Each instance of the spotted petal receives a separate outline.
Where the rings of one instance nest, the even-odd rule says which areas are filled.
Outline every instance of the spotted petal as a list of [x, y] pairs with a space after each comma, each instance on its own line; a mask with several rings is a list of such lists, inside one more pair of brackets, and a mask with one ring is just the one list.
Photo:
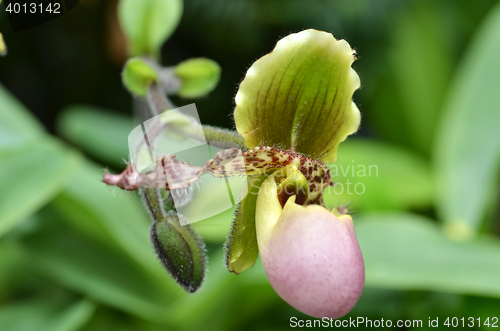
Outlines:
[[[157, 160], [156, 169], [146, 174], [139, 173], [134, 165], [129, 165], [121, 174], [113, 175], [105, 172], [103, 180], [107, 185], [115, 185], [126, 190], [135, 190], [142, 186], [164, 188], [169, 190], [186, 188], [199, 179], [203, 173], [207, 172], [216, 177], [220, 178], [234, 176], [254, 176], [263, 174], [275, 169], [282, 169], [286, 172], [291, 165], [304, 175], [307, 181], [309, 192], [304, 204], [322, 204], [322, 191], [328, 186], [333, 185], [328, 168], [321, 162], [295, 153], [282, 151], [269, 147], [258, 147], [243, 153], [237, 149], [229, 149], [218, 152], [213, 159], [206, 161], [204, 166], [195, 166], [188, 163], [179, 161], [175, 155], [167, 155]], [[286, 177], [286, 173], [281, 176]]]

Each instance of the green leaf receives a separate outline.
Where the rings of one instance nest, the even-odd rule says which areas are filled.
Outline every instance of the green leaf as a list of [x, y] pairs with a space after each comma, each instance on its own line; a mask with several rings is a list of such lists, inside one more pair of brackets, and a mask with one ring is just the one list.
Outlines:
[[17, 225], [22, 220], [33, 213], [50, 200], [60, 191], [72, 170], [78, 162], [79, 158], [76, 154], [66, 149], [59, 143], [48, 136], [44, 137], [44, 130], [34, 118], [30, 115], [28, 110], [20, 103], [5, 89], [0, 85], [0, 144], [0, 180], [2, 187], [0, 194], [0, 237]]
[[63, 331], [79, 330], [91, 317], [96, 306], [91, 302], [87, 300], [83, 300], [69, 305], [58, 302], [50, 298], [46, 299], [35, 299], [11, 303], [0, 308], [0, 329], [12, 331], [36, 331], [40, 330]]
[[120, 24], [128, 40], [129, 46], [129, 51], [132, 56], [141, 55], [147, 55], [158, 56], [162, 45], [170, 36], [178, 25], [182, 14], [183, 6], [182, 0], [120, 0], [118, 10]]
[[347, 136], [357, 131], [360, 121], [360, 113], [352, 99], [353, 92], [360, 87], [359, 77], [351, 67], [354, 60], [354, 52], [345, 40], [336, 40], [330, 33], [309, 29], [288, 36], [278, 41], [273, 51], [256, 61], [250, 68], [241, 84], [235, 98], [236, 104], [234, 115], [237, 130], [244, 138], [247, 147], [268, 146], [300, 153], [327, 163], [335, 162], [337, 155], [337, 147]]
[[122, 72], [122, 79], [123, 83], [128, 90], [132, 93], [138, 96], [145, 97], [147, 93], [147, 90], [150, 85], [158, 80], [158, 76], [155, 70], [147, 63], [143, 60], [139, 58], [132, 58], [126, 63]]
[[191, 59], [182, 62], [175, 67], [175, 75], [181, 79], [181, 85], [177, 93], [180, 96], [184, 98], [195, 98], [204, 96], [213, 90], [218, 84], [220, 77], [221, 68], [215, 61], [204, 58], [197, 58]]
[[165, 326], [130, 315], [125, 315], [120, 311], [101, 305], [96, 311], [93, 317], [80, 331], [107, 331], [111, 330], [124, 331], [165, 331]]
[[34, 268], [44, 275], [65, 287], [84, 294], [94, 300], [124, 311], [139, 317], [163, 323], [168, 320], [167, 310], [177, 295], [166, 282], [166, 276], [162, 279], [153, 276], [138, 263], [129, 258], [126, 254], [115, 249], [111, 246], [93, 239], [66, 226], [54, 210], [48, 208], [39, 214], [38, 228], [36, 232], [25, 237], [22, 242], [24, 254]]
[[339, 158], [336, 163], [329, 165], [330, 174], [336, 186], [327, 188], [324, 192], [325, 203], [331, 208], [348, 205], [351, 210], [390, 210], [397, 209], [402, 210], [410, 208], [427, 208], [432, 202], [434, 191], [432, 178], [428, 163], [421, 157], [401, 148], [370, 140], [354, 138], [346, 141], [340, 145], [338, 154]]
[[[394, 77], [396, 90], [392, 92], [399, 94], [401, 102], [401, 110], [409, 130], [406, 134], [410, 136], [412, 146], [423, 154], [429, 154], [435, 135], [436, 124], [440, 113], [442, 101], [448, 85], [454, 63], [450, 37], [446, 20], [443, 20], [441, 13], [442, 9], [437, 2], [421, 1], [399, 17], [395, 24], [397, 28], [392, 29], [392, 36], [393, 46], [390, 50], [390, 71]], [[389, 99], [385, 99], [385, 103], [391, 103], [397, 97], [393, 96]], [[387, 129], [386, 123], [383, 130]]]
[[22, 263], [22, 257], [20, 257], [18, 251], [15, 246], [14, 241], [2, 240], [0, 242], [0, 302], [4, 301], [11, 296], [13, 291], [17, 288], [13, 285], [21, 280], [19, 276], [20, 270]]
[[497, 58], [500, 51], [500, 5], [497, 5], [484, 22], [468, 51], [453, 84], [446, 103], [445, 112], [439, 127], [439, 135], [435, 151], [435, 164], [439, 189], [437, 206], [440, 218], [449, 223], [450, 235], [465, 238], [478, 230], [484, 217], [494, 188], [498, 182], [498, 171], [500, 164], [500, 131], [498, 127], [500, 120], [500, 94], [498, 88], [498, 77], [500, 77], [500, 63]]
[[79, 106], [72, 106], [64, 110], [58, 119], [57, 126], [58, 133], [70, 142], [81, 148], [89, 154], [106, 163], [119, 167], [124, 167], [124, 160], [128, 159], [128, 135], [136, 126], [132, 118], [108, 111], [108, 110], [92, 106], [83, 105]]
[[28, 145], [14, 149], [0, 151], [0, 180], [2, 187], [0, 194], [0, 237], [25, 218], [33, 213], [53, 198], [63, 187], [80, 159], [75, 153], [66, 149], [59, 143], [49, 138], [39, 138]]
[[500, 242], [496, 239], [484, 237], [465, 243], [454, 242], [445, 236], [438, 225], [425, 217], [406, 213], [381, 213], [360, 215], [359, 219], [355, 219], [355, 227], [359, 243], [364, 257], [366, 273], [366, 286], [405, 290], [422, 290], [477, 295], [500, 298], [500, 284], [497, 279], [500, 272]]
[[59, 317], [55, 322], [52, 328], [46, 328], [48, 329], [61, 331], [74, 330], [78, 330], [82, 326], [89, 320], [93, 313], [95, 308], [95, 304], [87, 300], [83, 300], [68, 307], [61, 313]]
[[2, 105], [0, 108], [0, 149], [12, 148], [16, 148], [33, 141], [44, 133], [43, 127], [36, 121], [25, 107], [18, 101], [0, 84], [0, 104]]
[[258, 249], [255, 223], [256, 203], [259, 189], [264, 181], [268, 176], [266, 173], [258, 177], [248, 178], [248, 193], [241, 202], [236, 213], [229, 238], [226, 247], [226, 264], [229, 271], [238, 274], [253, 266], [258, 255]]

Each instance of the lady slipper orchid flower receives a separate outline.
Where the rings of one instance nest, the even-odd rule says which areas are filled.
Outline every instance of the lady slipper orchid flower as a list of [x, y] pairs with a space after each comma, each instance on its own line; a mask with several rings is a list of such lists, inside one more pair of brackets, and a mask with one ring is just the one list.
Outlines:
[[[323, 166], [322, 162], [331, 163], [336, 160], [337, 147], [347, 136], [357, 130], [360, 120], [359, 110], [352, 101], [353, 92], [360, 86], [359, 77], [350, 66], [355, 59], [353, 50], [346, 41], [335, 39], [331, 34], [314, 30], [307, 30], [289, 36], [279, 41], [273, 52], [256, 61], [248, 71], [236, 96], [235, 122], [237, 130], [244, 137], [247, 147], [253, 148], [261, 144], [308, 156], [313, 168]], [[324, 207], [321, 198], [305, 199], [298, 194], [300, 178], [309, 184], [309, 195], [317, 185], [324, 186], [325, 179], [311, 176], [310, 168], [304, 168], [297, 172], [286, 171], [286, 175], [270, 175], [260, 187], [255, 206], [255, 224], [258, 247], [266, 274], [276, 292], [293, 307], [311, 316], [337, 318], [342, 317], [352, 309], [361, 295], [364, 284], [364, 263], [351, 218], [347, 215], [335, 215]], [[280, 199], [283, 182], [291, 180], [296, 184], [289, 187], [288, 201]]]
[[[338, 145], [358, 128], [361, 114], [352, 100], [353, 92], [360, 87], [359, 77], [350, 66], [355, 59], [354, 52], [345, 40], [337, 40], [329, 33], [313, 30], [306, 30], [280, 39], [273, 51], [259, 59], [250, 67], [238, 90], [234, 115], [236, 128], [248, 150], [228, 149], [219, 152], [203, 166], [193, 166], [170, 155], [158, 159], [156, 169], [146, 174], [138, 173], [134, 166], [130, 166], [120, 175], [105, 174], [104, 182], [126, 189], [136, 189], [142, 186], [164, 188], [168, 190], [186, 188], [207, 172], [216, 177], [248, 175], [248, 190], [237, 211], [226, 247], [226, 262], [228, 270], [238, 274], [254, 265], [259, 252], [267, 276], [275, 291], [287, 302], [298, 310], [315, 317], [340, 318], [354, 307], [362, 292], [364, 284], [364, 266], [363, 259], [350, 215], [341, 215], [335, 208], [332, 212], [324, 206], [322, 195], [324, 188], [333, 185], [326, 163], [336, 162]], [[168, 260], [168, 248], [161, 248], [163, 260]], [[171, 241], [158, 239], [156, 233], [152, 236], [163, 245]], [[174, 173], [177, 181], [167, 180]], [[193, 291], [199, 287], [189, 285]], [[170, 271], [176, 267], [166, 266]]]

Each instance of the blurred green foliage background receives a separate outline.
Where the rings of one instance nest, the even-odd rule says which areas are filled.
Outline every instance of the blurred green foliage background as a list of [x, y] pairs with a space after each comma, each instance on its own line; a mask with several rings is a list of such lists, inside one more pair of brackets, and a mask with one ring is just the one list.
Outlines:
[[[361, 132], [340, 145], [338, 162], [329, 166], [377, 165], [377, 176], [361, 177], [349, 171], [333, 179], [339, 183], [364, 183], [363, 195], [326, 192], [327, 205], [349, 204], [366, 266], [366, 287], [358, 304], [348, 316], [376, 319], [421, 319], [425, 328], [429, 319], [439, 317], [441, 326], [446, 317], [500, 318], [500, 210], [499, 205], [500, 129], [500, 2], [491, 0], [406, 0], [309, 1], [291, 0], [186, 0], [179, 26], [161, 49], [161, 64], [171, 66], [192, 57], [209, 57], [223, 68], [220, 83], [210, 95], [196, 101], [174, 97], [177, 106], [196, 102], [202, 123], [232, 128], [233, 98], [247, 68], [259, 57], [271, 51], [278, 38], [309, 27], [332, 32], [336, 38], [347, 40], [359, 53], [354, 67], [362, 79], [362, 88], [353, 96], [362, 113]], [[195, 295], [185, 293], [159, 265], [148, 238], [149, 219], [136, 194], [108, 188], [101, 181], [104, 167], [116, 172], [123, 170], [128, 153], [127, 135], [136, 124], [132, 114], [133, 99], [122, 86], [120, 73], [128, 52], [117, 20], [117, 1], [81, 0], [79, 6], [58, 20], [12, 35], [1, 4], [0, 27], [9, 48], [9, 55], [0, 59], [0, 298], [0, 330], [288, 330], [290, 317], [309, 318], [284, 303], [269, 285], [260, 263], [238, 276], [224, 270], [222, 248], [232, 211], [195, 225], [208, 243], [209, 271], [205, 286]]]

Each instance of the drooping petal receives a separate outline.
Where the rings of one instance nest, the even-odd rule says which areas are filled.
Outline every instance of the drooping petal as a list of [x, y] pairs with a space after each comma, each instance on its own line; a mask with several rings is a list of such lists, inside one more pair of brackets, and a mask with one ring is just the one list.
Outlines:
[[286, 37], [280, 40], [273, 51], [256, 61], [250, 68], [240, 86], [237, 94], [234, 115], [237, 130], [244, 137], [247, 148], [254, 148], [258, 146], [269, 146], [300, 153], [327, 163], [335, 162], [338, 144], [358, 129], [361, 114], [352, 100], [353, 92], [360, 87], [359, 77], [351, 67], [354, 60], [354, 52], [345, 40], [336, 40], [332, 34], [310, 29]]
[[264, 183], [257, 199], [256, 226], [259, 249], [266, 274], [275, 291], [287, 302], [295, 308], [311, 316], [318, 317], [339, 318], [348, 313], [354, 306], [362, 293], [365, 275], [363, 259], [354, 229], [351, 217], [347, 215], [336, 217], [325, 208], [317, 205], [302, 206], [295, 204], [295, 196], [290, 197], [282, 209], [275, 192], [277, 187], [273, 178], [269, 177]]
[[142, 186], [164, 188], [168, 190], [186, 188], [200, 178], [202, 174], [206, 172], [220, 178], [234, 176], [251, 176], [263, 174], [273, 169], [283, 169], [290, 165], [295, 164], [298, 171], [304, 174], [309, 186], [309, 194], [304, 204], [315, 203], [322, 203], [322, 192], [325, 187], [333, 185], [328, 169], [323, 163], [296, 153], [282, 151], [269, 147], [258, 147], [243, 153], [237, 149], [231, 149], [223, 150], [215, 154], [214, 158], [206, 161], [204, 166], [195, 166], [188, 163], [179, 161], [175, 155], [168, 155], [157, 160], [156, 169], [146, 174], [139, 173], [134, 165], [129, 165], [121, 174], [115, 175], [105, 173], [102, 181], [109, 185], [115, 185], [126, 190], [135, 190]]
[[249, 178], [248, 185], [248, 194], [242, 199], [235, 214], [235, 218], [232, 224], [230, 233], [225, 247], [226, 257], [226, 266], [229, 271], [238, 274], [253, 266], [258, 256], [258, 249], [255, 226], [255, 214], [257, 194], [263, 181], [267, 178], [266, 174]]

